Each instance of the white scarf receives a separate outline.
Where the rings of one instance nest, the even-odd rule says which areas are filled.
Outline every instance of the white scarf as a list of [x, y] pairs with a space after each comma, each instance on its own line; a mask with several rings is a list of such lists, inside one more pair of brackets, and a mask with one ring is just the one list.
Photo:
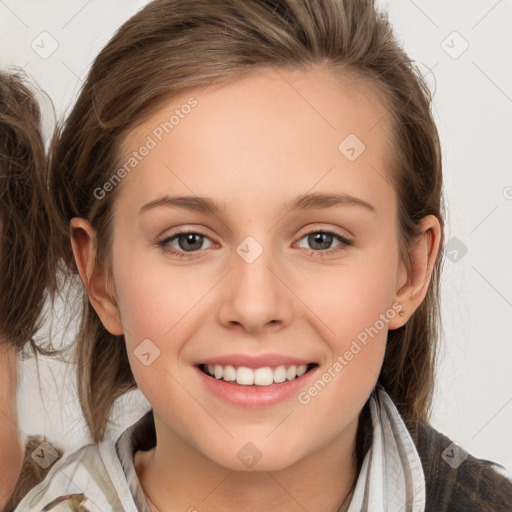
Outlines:
[[377, 385], [378, 401], [371, 395], [369, 403], [373, 428], [373, 441], [364, 459], [351, 500], [341, 508], [339, 512], [359, 512], [363, 511], [374, 512], [424, 512], [425, 506], [425, 479], [420, 458], [413, 441], [396, 407], [389, 396], [381, 385]]

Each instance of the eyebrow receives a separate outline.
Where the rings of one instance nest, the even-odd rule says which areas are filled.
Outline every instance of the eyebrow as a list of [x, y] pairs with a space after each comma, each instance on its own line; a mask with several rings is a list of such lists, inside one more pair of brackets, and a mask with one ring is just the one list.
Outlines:
[[[286, 204], [288, 210], [305, 210], [324, 209], [342, 205], [356, 205], [364, 208], [376, 214], [375, 208], [369, 203], [359, 198], [346, 194], [313, 193], [299, 196]], [[195, 196], [169, 196], [167, 195], [143, 205], [138, 212], [140, 214], [158, 207], [163, 207], [178, 208], [216, 215], [225, 209], [225, 204], [221, 206], [210, 198]]]

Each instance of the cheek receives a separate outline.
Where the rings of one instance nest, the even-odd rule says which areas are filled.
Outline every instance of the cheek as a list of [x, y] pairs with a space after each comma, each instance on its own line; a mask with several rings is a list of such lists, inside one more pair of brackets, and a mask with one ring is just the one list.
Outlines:
[[130, 365], [138, 385], [151, 403], [158, 403], [161, 398], [162, 382], [169, 382], [169, 371], [176, 378], [181, 379], [185, 367], [182, 363], [183, 351], [197, 327], [197, 317], [199, 308], [205, 304], [205, 297], [212, 285], [207, 276], [200, 272], [188, 273], [182, 268], [170, 266], [161, 261], [157, 261], [145, 251], [133, 250], [130, 255], [114, 259], [114, 278], [119, 308]]
[[348, 340], [353, 339], [366, 328], [373, 326], [384, 314], [387, 320], [394, 316], [395, 311], [392, 306], [396, 290], [396, 276], [398, 265], [398, 256], [395, 249], [380, 250], [376, 249], [354, 257], [346, 264], [322, 270], [314, 278], [302, 283], [297, 290], [299, 297], [307, 297], [307, 305], [318, 315], [327, 339], [335, 340], [341, 350]]
[[384, 357], [389, 323], [398, 313], [393, 306], [398, 260], [398, 249], [383, 242], [372, 249], [358, 254], [342, 265], [321, 273], [313, 280], [307, 281], [298, 292], [299, 296], [308, 298], [307, 304], [315, 314], [310, 314], [310, 321], [315, 324], [329, 348], [329, 357], [313, 388], [304, 390], [301, 403], [315, 403], [314, 407], [328, 407], [337, 418], [337, 410], [342, 417], [350, 409], [356, 413], [364, 403], [378, 378]]
[[[352, 267], [324, 278], [322, 287], [312, 286], [307, 290], [302, 290], [299, 295], [308, 297], [308, 304], [314, 312], [316, 328], [329, 348], [329, 355], [312, 385], [302, 390], [297, 398], [312, 423], [323, 429], [326, 435], [336, 435], [347, 423], [348, 419], [355, 419], [369, 396], [377, 381], [385, 354], [388, 328], [388, 324], [398, 313], [392, 306], [394, 281], [388, 276], [393, 266], [391, 258], [386, 266], [380, 263], [373, 266]], [[325, 411], [329, 411], [329, 420], [325, 421]]]
[[189, 280], [182, 277], [183, 272], [178, 268], [172, 268], [162, 263], [161, 258], [153, 251], [149, 251], [145, 248], [132, 248], [128, 255], [121, 250], [124, 243], [120, 240], [114, 252], [113, 257], [114, 278], [120, 313], [126, 340], [133, 344], [145, 338], [161, 340], [165, 337], [170, 336], [172, 331], [179, 327], [179, 322], [190, 310], [194, 302], [198, 300], [201, 291]]
[[[163, 279], [161, 268], [159, 272], [147, 265], [138, 267], [138, 273], [123, 273], [123, 269], [118, 268], [117, 275], [118, 282], [123, 284], [116, 288], [127, 351], [132, 372], [139, 388], [151, 404], [155, 406], [170, 397], [167, 393], [162, 398], [162, 383], [168, 383], [170, 378], [174, 377], [180, 379], [175, 362], [179, 360], [180, 353], [188, 337], [182, 333], [187, 323], [186, 311], [190, 311], [190, 288], [180, 281], [169, 277]], [[180, 395], [172, 396], [175, 403]]]

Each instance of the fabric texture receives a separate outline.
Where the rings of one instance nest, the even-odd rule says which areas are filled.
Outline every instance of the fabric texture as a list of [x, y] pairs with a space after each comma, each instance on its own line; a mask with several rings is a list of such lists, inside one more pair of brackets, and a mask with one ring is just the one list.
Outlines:
[[[378, 385], [369, 399], [372, 427], [370, 446], [365, 456], [353, 491], [338, 512], [438, 512], [475, 511], [512, 512], [512, 481], [502, 468], [494, 463], [473, 457], [428, 425], [421, 425], [412, 437], [395, 405], [382, 387]], [[87, 445], [56, 462], [43, 482], [29, 492], [16, 509], [21, 512], [49, 511], [114, 512], [151, 512], [135, 471], [134, 456], [138, 450], [149, 450], [155, 446], [156, 438], [152, 411], [148, 411], [145, 415], [123, 432], [116, 441]]]
[[373, 430], [373, 438], [371, 446], [364, 459], [353, 496], [349, 506], [346, 512], [357, 512], [364, 510], [379, 512], [423, 512], [425, 508], [425, 479], [420, 458], [413, 441], [398, 411], [388, 395], [381, 386], [377, 386], [378, 400], [370, 398], [370, 408]]
[[55, 461], [62, 457], [63, 453], [61, 449], [48, 441], [45, 436], [28, 436], [25, 441], [25, 452], [21, 472], [8, 504], [4, 508], [1, 512], [13, 512], [18, 504], [25, 495], [45, 478]]
[[502, 466], [491, 461], [476, 458], [470, 454], [450, 439], [430, 426], [425, 424], [419, 426], [416, 443], [426, 478], [426, 512], [512, 512], [512, 475]]

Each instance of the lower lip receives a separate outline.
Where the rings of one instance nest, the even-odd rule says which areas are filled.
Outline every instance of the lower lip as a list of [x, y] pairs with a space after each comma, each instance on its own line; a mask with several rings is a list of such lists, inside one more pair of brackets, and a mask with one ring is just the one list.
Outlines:
[[277, 383], [267, 386], [254, 386], [240, 385], [235, 382], [227, 382], [207, 375], [197, 367], [195, 368], [207, 389], [218, 397], [231, 404], [239, 407], [254, 408], [270, 406], [297, 396], [299, 392], [305, 388], [309, 381], [312, 375], [316, 373], [318, 365], [307, 372], [303, 376], [281, 383]]

